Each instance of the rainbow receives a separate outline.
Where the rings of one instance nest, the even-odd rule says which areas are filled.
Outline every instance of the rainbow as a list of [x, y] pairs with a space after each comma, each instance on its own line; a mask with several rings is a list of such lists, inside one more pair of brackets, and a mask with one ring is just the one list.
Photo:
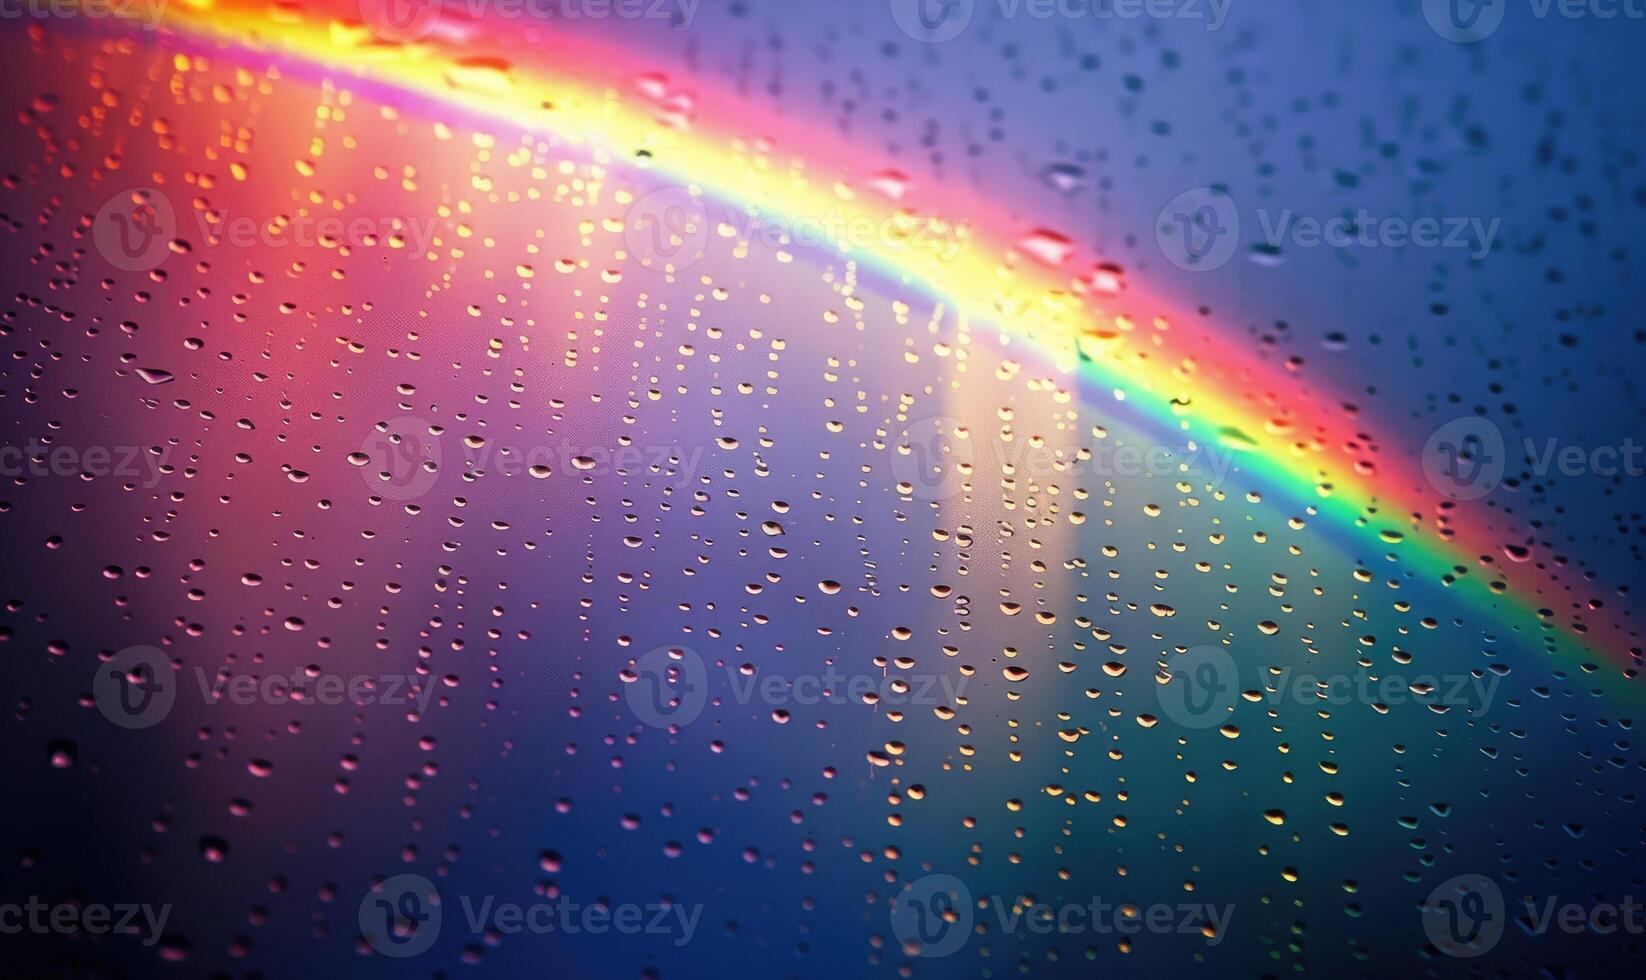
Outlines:
[[[489, 24], [437, 6], [430, 21], [405, 25], [380, 20], [389, 0], [363, 0], [342, 16], [307, 5], [229, 0], [171, 0], [159, 28], [167, 37], [238, 49], [379, 85], [625, 159], [646, 150], [651, 168], [702, 193], [809, 227], [862, 226], [902, 230], [870, 242], [838, 242], [840, 251], [948, 304], [961, 317], [1032, 346], [1037, 354], [1195, 443], [1237, 449], [1242, 471], [1449, 588], [1518, 630], [1527, 627], [1551, 654], [1562, 648], [1611, 692], [1631, 690], [1642, 656], [1637, 633], [1622, 614], [1565, 580], [1553, 563], [1507, 546], [1525, 536], [1495, 525], [1485, 507], [1445, 499], [1429, 487], [1415, 458], [1386, 458], [1356, 411], [1204, 326], [1189, 327], [1115, 268], [1079, 258], [1074, 243], [1049, 232], [1021, 228], [991, 204], [943, 189], [924, 190], [896, 171], [863, 172], [854, 149], [803, 123], [756, 112], [732, 95], [674, 82], [624, 52], [586, 40], [555, 36], [545, 23]], [[918, 247], [935, 238], [943, 249]]]

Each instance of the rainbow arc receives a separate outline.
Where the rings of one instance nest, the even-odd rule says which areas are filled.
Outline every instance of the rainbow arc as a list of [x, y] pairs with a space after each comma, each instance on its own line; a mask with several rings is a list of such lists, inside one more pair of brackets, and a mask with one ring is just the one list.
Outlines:
[[812, 227], [873, 227], [887, 230], [869, 240], [836, 241], [841, 252], [938, 299], [975, 324], [986, 324], [1089, 383], [1123, 396], [1132, 408], [1187, 439], [1237, 450], [1242, 471], [1295, 500], [1432, 581], [1462, 592], [1497, 620], [1573, 657], [1579, 669], [1613, 692], [1631, 687], [1642, 657], [1637, 633], [1619, 611], [1566, 576], [1558, 563], [1518, 547], [1524, 538], [1483, 505], [1449, 500], [1434, 490], [1414, 455], [1387, 454], [1356, 410], [1196, 319], [1182, 317], [1115, 267], [1080, 258], [1073, 243], [1046, 229], [1025, 229], [991, 203], [939, 188], [922, 188], [894, 169], [864, 169], [854, 148], [802, 122], [758, 111], [728, 93], [678, 83], [621, 51], [583, 39], [558, 36], [546, 24], [493, 23], [446, 8], [407, 6], [426, 21], [382, 20], [393, 0], [365, 0], [342, 17], [313, 6], [228, 0], [172, 0], [161, 28], [186, 41], [231, 47], [404, 93], [631, 161], [643, 156], [648, 167], [701, 194]]

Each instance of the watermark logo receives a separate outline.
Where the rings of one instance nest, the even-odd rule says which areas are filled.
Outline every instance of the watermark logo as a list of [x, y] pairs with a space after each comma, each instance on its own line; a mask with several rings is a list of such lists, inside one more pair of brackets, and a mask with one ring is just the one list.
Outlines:
[[1455, 419], [1436, 429], [1426, 442], [1422, 456], [1423, 469], [1431, 485], [1442, 494], [1454, 500], [1475, 500], [1490, 494], [1502, 481], [1506, 464], [1506, 446], [1501, 430], [1489, 420], [1475, 415]]
[[899, 493], [924, 501], [940, 501], [958, 494], [968, 479], [975, 462], [975, 454], [972, 441], [961, 434], [965, 431], [958, 420], [945, 416], [934, 416], [911, 421], [891, 443], [890, 470]]
[[629, 254], [649, 268], [677, 271], [690, 267], [703, 258], [707, 250], [709, 231], [709, 215], [700, 197], [683, 188], [669, 187], [652, 192], [634, 202], [628, 212], [624, 227], [624, 238]]
[[652, 727], [665, 728], [689, 724], [700, 715], [708, 700], [708, 681], [706, 665], [697, 652], [686, 649], [663, 647], [652, 650], [640, 658], [633, 669], [620, 675], [626, 683], [624, 694], [631, 711], [644, 723]]
[[1505, 925], [1505, 906], [1502, 892], [1493, 880], [1483, 875], [1469, 874], [1448, 879], [1433, 890], [1422, 906], [1422, 921], [1425, 932], [1437, 949], [1453, 957], [1466, 958], [1478, 956], [1490, 951], [1500, 941]]
[[349, 457], [351, 463], [362, 468], [362, 477], [374, 494], [389, 500], [403, 501], [418, 498], [432, 490], [438, 481], [441, 458], [441, 445], [434, 426], [425, 419], [410, 415], [404, 415], [375, 425], [362, 441], [358, 451]]
[[974, 907], [970, 891], [958, 877], [945, 874], [933, 874], [917, 879], [892, 898], [890, 913], [892, 931], [906, 951], [928, 958], [945, 957], [958, 951], [964, 946], [973, 930]]
[[127, 272], [145, 272], [158, 267], [168, 255], [171, 243], [177, 236], [178, 227], [176, 213], [168, 197], [156, 188], [131, 188], [110, 198], [93, 217], [92, 238], [99, 253], [110, 265]]
[[953, 39], [966, 29], [973, 17], [975, 0], [890, 0], [891, 12], [894, 20], [901, 30], [912, 39], [926, 43], [942, 43]]
[[403, 44], [417, 41], [429, 35], [437, 26], [442, 16], [442, 0], [359, 0], [359, 10], [362, 21], [373, 35], [386, 42]]
[[1240, 214], [1233, 200], [1225, 191], [1211, 187], [1198, 187], [1185, 192], [1172, 199], [1161, 211], [1156, 226], [1157, 243], [1163, 255], [1175, 265], [1187, 271], [1210, 271], [1222, 267], [1234, 256], [1240, 242]]
[[156, 647], [138, 645], [126, 648], [98, 665], [93, 680], [93, 698], [100, 712], [111, 722], [125, 729], [137, 730], [157, 726], [170, 714], [176, 701], [178, 681], [169, 657]]
[[1483, 40], [1497, 31], [1503, 20], [1510, 0], [1423, 0], [1424, 15], [1433, 30], [1442, 37], [1455, 43], [1468, 44]]
[[1238, 667], [1233, 657], [1219, 646], [1200, 645], [1171, 660], [1169, 668], [1171, 679], [1165, 683], [1157, 683], [1156, 693], [1162, 712], [1172, 721], [1185, 728], [1202, 729], [1218, 725], [1234, 706], [1240, 693]]
[[407, 958], [426, 952], [438, 938], [442, 923], [442, 910], [439, 892], [427, 878], [416, 874], [402, 874], [389, 877], [371, 889], [363, 899], [358, 910], [358, 922], [361, 934], [371, 948], [379, 954], [394, 958]]

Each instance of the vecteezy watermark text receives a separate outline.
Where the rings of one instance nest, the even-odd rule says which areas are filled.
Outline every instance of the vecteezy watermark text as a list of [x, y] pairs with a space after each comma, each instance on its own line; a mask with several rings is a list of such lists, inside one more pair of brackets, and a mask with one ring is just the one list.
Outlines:
[[[1491, 494], [1504, 480], [1509, 466], [1508, 444], [1498, 425], [1480, 416], [1464, 416], [1440, 425], [1429, 437], [1422, 452], [1422, 466], [1431, 485], [1442, 494], [1455, 500], [1476, 500]], [[1629, 438], [1616, 445], [1581, 446], [1550, 437], [1541, 438], [1525, 437], [1522, 443], [1522, 459], [1517, 465], [1534, 479], [1557, 475], [1568, 478], [1591, 476], [1605, 478], [1646, 476], [1646, 445]]]
[[83, 447], [64, 445], [32, 438], [26, 444], [0, 446], [0, 476], [9, 477], [143, 478], [142, 487], [149, 490], [157, 485], [166, 469], [171, 447], [111, 446], [98, 445]]
[[[532, 934], [649, 936], [664, 937], [675, 946], [687, 945], [694, 935], [704, 907], [670, 902], [644, 903], [579, 903], [566, 896], [524, 904], [498, 901], [495, 896], [458, 895], [457, 899], [462, 911], [461, 923], [470, 936]], [[401, 874], [386, 879], [369, 890], [357, 910], [361, 935], [377, 954], [404, 959], [427, 951], [438, 938], [447, 918], [441, 893], [429, 879], [417, 874]]]
[[159, 942], [172, 908], [170, 904], [155, 906], [145, 903], [89, 903], [67, 902], [50, 903], [37, 896], [30, 896], [23, 902], [0, 903], [0, 935], [13, 936], [21, 934], [98, 935], [112, 934], [139, 937], [143, 946], [152, 946]]
[[[1477, 261], [1488, 257], [1501, 225], [1501, 219], [1470, 216], [1381, 216], [1364, 208], [1323, 218], [1298, 214], [1294, 209], [1259, 209], [1256, 214], [1260, 236], [1256, 256], [1276, 256], [1290, 248], [1379, 249], [1442, 249], [1463, 251]], [[1169, 201], [1160, 213], [1156, 226], [1157, 244], [1166, 259], [1186, 271], [1211, 271], [1225, 265], [1239, 250], [1243, 222], [1240, 209], [1228, 193], [1212, 186], [1188, 190]]]
[[412, 707], [424, 712], [435, 694], [435, 685], [426, 677], [393, 673], [343, 675], [324, 671], [311, 666], [282, 672], [257, 675], [230, 673], [225, 667], [212, 676], [201, 666], [193, 669], [195, 682], [203, 700], [210, 704], [226, 703], [243, 706], [255, 704], [287, 704], [333, 706], [343, 704], [365, 706], [374, 704]]
[[[405, 215], [278, 214], [260, 217], [219, 210], [193, 212], [198, 240], [207, 247], [252, 248], [355, 248], [379, 246], [407, 250], [414, 255], [423, 255], [435, 235], [436, 218]], [[175, 206], [164, 192], [152, 187], [131, 188], [109, 198], [91, 220], [91, 236], [98, 253], [113, 267], [130, 272], [145, 272], [159, 267], [178, 247], [182, 226]]]
[[431, 35], [449, 12], [455, 20], [471, 22], [487, 17], [505, 21], [524, 20], [606, 21], [616, 20], [664, 22], [678, 30], [689, 29], [701, 0], [358, 0], [362, 21], [376, 37], [392, 43], [409, 43]]
[[164, 16], [167, 0], [0, 0], [0, 21], [23, 19], [65, 19], [79, 17], [95, 19], [119, 19], [137, 24], [142, 30], [154, 30]]
[[1133, 935], [1142, 933], [1202, 936], [1209, 948], [1219, 945], [1225, 937], [1234, 912], [1233, 906], [1204, 903], [1112, 903], [1097, 895], [1083, 902], [1058, 903], [1010, 901], [991, 895], [979, 904], [963, 881], [953, 875], [933, 874], [914, 880], [892, 897], [890, 907], [891, 928], [907, 955], [938, 959], [958, 952], [973, 934], [979, 907], [993, 909], [1000, 931], [1008, 936], [1022, 931], [1044, 935], [1112, 934]]
[[[310, 665], [260, 674], [235, 674], [222, 667], [214, 675], [202, 667], [193, 667], [193, 681], [203, 704], [248, 706], [253, 704], [334, 706], [343, 704], [401, 706], [421, 713], [427, 710], [437, 688], [432, 678], [414, 674], [380, 673], [338, 674]], [[158, 648], [140, 645], [126, 648], [98, 664], [93, 677], [93, 700], [106, 719], [126, 729], [144, 729], [161, 723], [174, 709], [180, 687], [186, 686], [168, 656]]]
[[[720, 662], [715, 668], [724, 673], [725, 684], [734, 702], [743, 706], [757, 701], [783, 712], [790, 706], [849, 703], [888, 707], [952, 705], [963, 699], [967, 678], [927, 673], [847, 673], [827, 664], [822, 672], [793, 674], [760, 671], [751, 664], [736, 666]], [[710, 703], [721, 704], [720, 697], [711, 701], [710, 668], [702, 656], [686, 648], [660, 647], [647, 653], [618, 675], [624, 684], [624, 698], [632, 713], [647, 726], [666, 729], [690, 724]]]
[[[1420, 908], [1423, 927], [1432, 944], [1444, 954], [1459, 958], [1474, 958], [1488, 953], [1499, 944], [1509, 919], [1509, 908], [1498, 882], [1483, 874], [1465, 874], [1448, 879], [1435, 887]], [[1543, 937], [1551, 932], [1605, 936], [1621, 933], [1635, 937], [1646, 933], [1646, 905], [1630, 894], [1610, 901], [1569, 902], [1552, 895], [1521, 894], [1518, 905], [1520, 912], [1515, 921], [1528, 935]]]
[[[1115, 21], [1168, 20], [1198, 23], [1208, 32], [1218, 31], [1224, 26], [1233, 0], [993, 0], [998, 19], [1008, 21], [1024, 18], [1036, 20], [1105, 23]], [[985, 0], [888, 0], [893, 20], [906, 35], [915, 40], [927, 43], [942, 43], [958, 37], [970, 24]]]
[[[505, 478], [529, 477], [537, 481], [555, 478], [593, 479], [613, 474], [623, 477], [642, 477], [676, 488], [688, 485], [696, 477], [705, 446], [638, 445], [622, 439], [616, 446], [574, 444], [567, 438], [553, 444], [499, 438], [462, 440], [463, 479], [473, 481], [492, 473]], [[374, 424], [347, 462], [360, 468], [362, 477], [374, 495], [386, 499], [408, 502], [432, 491], [438, 482], [447, 451], [444, 428], [418, 416], [406, 415]]]
[[1164, 716], [1184, 728], [1205, 729], [1224, 723], [1241, 699], [1276, 705], [1284, 702], [1305, 706], [1363, 704], [1382, 711], [1407, 703], [1420, 703], [1438, 711], [1459, 708], [1478, 713], [1490, 710], [1503, 674], [1489, 669], [1439, 673], [1388, 671], [1321, 673], [1297, 670], [1289, 666], [1268, 668], [1253, 687], [1243, 687], [1240, 666], [1233, 655], [1219, 646], [1201, 645], [1170, 657], [1154, 691]]
[[[1501, 26], [1510, 7], [1521, 0], [1423, 0], [1424, 16], [1433, 30], [1444, 39], [1461, 44], [1474, 44], [1492, 36]], [[1608, 23], [1620, 19], [1635, 21], [1646, 19], [1646, 0], [1524, 0], [1533, 18], [1541, 22], [1554, 17], [1567, 20], [1590, 19]]]

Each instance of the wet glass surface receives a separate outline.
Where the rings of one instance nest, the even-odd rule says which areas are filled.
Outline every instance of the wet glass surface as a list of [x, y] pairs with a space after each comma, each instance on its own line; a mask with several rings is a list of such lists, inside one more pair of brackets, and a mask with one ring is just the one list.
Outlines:
[[1638, 581], [1646, 450], [1640, 430], [1641, 95], [1631, 71], [1646, 23], [1627, 7], [1493, 3], [689, 3], [263, 4], [172, 1], [164, 5], [21, 7], [0, 28], [11, 115], [0, 163], [4, 424], [0, 529], [8, 542], [0, 681], [8, 698], [0, 943], [23, 976], [936, 976], [1573, 975], [1635, 969], [1641, 946]]

